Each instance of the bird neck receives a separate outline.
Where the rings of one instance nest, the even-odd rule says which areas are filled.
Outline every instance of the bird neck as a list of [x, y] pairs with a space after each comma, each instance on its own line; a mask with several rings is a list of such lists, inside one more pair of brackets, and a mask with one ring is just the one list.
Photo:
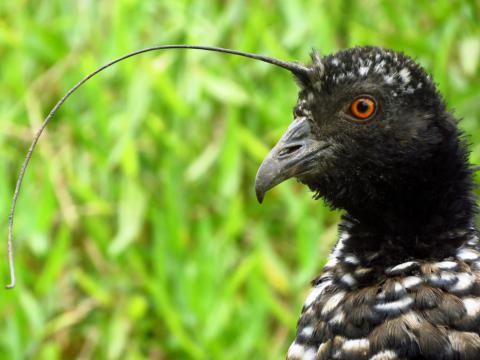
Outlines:
[[[350, 234], [347, 246], [351, 245], [357, 252], [370, 251], [381, 245], [385, 253], [396, 252], [395, 257], [407, 258], [412, 257], [447, 257], [468, 240], [473, 230], [474, 216], [476, 212], [476, 204], [473, 191], [474, 187], [473, 172], [468, 162], [468, 149], [456, 133], [451, 139], [447, 139], [425, 160], [402, 171], [398, 169], [393, 177], [384, 180], [381, 175], [371, 184], [369, 196], [364, 196], [362, 203], [348, 207], [341, 226], [343, 230]], [[396, 181], [391, 181], [394, 176]]]

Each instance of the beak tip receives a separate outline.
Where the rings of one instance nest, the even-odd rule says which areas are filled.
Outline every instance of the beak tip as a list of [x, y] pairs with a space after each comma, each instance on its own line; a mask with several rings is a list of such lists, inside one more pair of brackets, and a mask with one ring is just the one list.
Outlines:
[[256, 193], [257, 201], [261, 204], [262, 204], [264, 197], [265, 193], [262, 191], [257, 190]]

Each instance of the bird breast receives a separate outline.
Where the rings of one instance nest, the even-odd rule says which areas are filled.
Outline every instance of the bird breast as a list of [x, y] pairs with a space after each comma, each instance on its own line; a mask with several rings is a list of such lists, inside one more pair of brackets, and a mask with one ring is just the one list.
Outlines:
[[323, 271], [313, 283], [313, 287], [305, 302], [298, 325], [297, 337], [288, 350], [287, 360], [360, 359], [378, 360], [403, 359], [438, 359], [439, 354], [445, 359], [480, 359], [480, 260], [479, 241], [475, 235], [456, 251], [456, 255], [439, 261], [411, 260], [388, 267], [368, 266], [374, 262], [344, 252], [343, 244], [347, 235], [342, 235]]

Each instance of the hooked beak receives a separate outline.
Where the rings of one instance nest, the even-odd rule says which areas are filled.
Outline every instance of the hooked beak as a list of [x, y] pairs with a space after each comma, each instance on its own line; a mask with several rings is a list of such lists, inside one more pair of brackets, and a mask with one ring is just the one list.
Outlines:
[[280, 140], [269, 153], [261, 165], [256, 175], [255, 186], [257, 200], [262, 203], [265, 193], [275, 186], [292, 177], [298, 177], [307, 175], [316, 169], [317, 161], [320, 157], [319, 153], [328, 146], [328, 143], [315, 139], [313, 135], [309, 121], [303, 117], [294, 120]]

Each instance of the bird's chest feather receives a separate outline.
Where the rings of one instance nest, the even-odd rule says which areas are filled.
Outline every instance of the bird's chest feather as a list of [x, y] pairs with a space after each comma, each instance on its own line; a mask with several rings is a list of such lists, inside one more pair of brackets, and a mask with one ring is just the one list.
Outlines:
[[287, 360], [352, 359], [388, 360], [403, 359], [480, 359], [480, 251], [477, 238], [473, 236], [470, 241], [456, 251], [454, 256], [438, 260], [411, 260], [388, 267], [368, 266], [376, 263], [344, 252], [340, 241], [319, 277], [314, 280], [312, 289], [303, 307], [296, 338], [289, 350]]

